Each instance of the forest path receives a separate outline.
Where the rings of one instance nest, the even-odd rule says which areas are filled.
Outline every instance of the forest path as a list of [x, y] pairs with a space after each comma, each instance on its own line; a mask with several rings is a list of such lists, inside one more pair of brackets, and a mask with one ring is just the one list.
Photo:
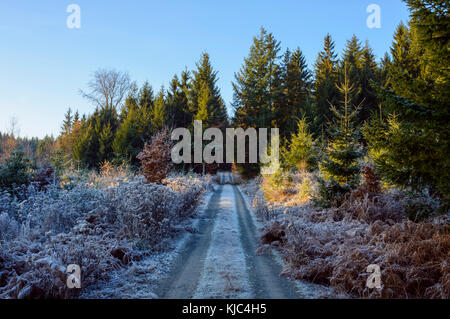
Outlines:
[[[168, 276], [160, 285], [157, 294], [162, 298], [273, 298], [287, 299], [315, 297], [309, 284], [303, 285], [279, 276], [282, 267], [272, 255], [255, 255], [259, 240], [259, 233], [245, 200], [237, 185], [226, 184], [219, 187], [212, 196], [200, 222], [198, 232], [194, 234], [177, 257]], [[232, 182], [232, 176], [221, 176], [220, 181]]]

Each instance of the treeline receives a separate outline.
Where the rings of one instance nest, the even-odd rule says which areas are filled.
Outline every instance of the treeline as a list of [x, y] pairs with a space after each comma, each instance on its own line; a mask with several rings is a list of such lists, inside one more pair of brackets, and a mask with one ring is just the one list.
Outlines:
[[363, 45], [357, 37], [353, 36], [348, 42], [340, 60], [335, 50], [335, 44], [329, 34], [324, 38], [324, 47], [319, 53], [311, 73], [300, 47], [292, 51], [288, 49], [281, 54], [280, 44], [273, 35], [262, 28], [259, 35], [253, 39], [253, 44], [247, 57], [233, 84], [234, 92], [234, 106], [236, 110], [234, 121], [236, 125], [247, 127], [279, 127], [281, 136], [287, 139], [296, 130], [298, 120], [306, 116], [311, 127], [316, 136], [321, 136], [333, 118], [331, 106], [341, 101], [341, 96], [337, 87], [344, 77], [344, 65], [347, 69], [350, 82], [354, 85], [355, 104], [363, 104], [357, 120], [358, 126], [367, 120], [371, 114], [378, 110], [380, 103], [371, 84], [385, 85], [387, 75], [387, 66], [390, 62], [389, 57], [385, 56], [378, 64], [368, 41]]
[[[228, 123], [226, 108], [216, 83], [218, 79], [217, 72], [213, 68], [208, 54], [204, 53], [192, 72], [183, 71], [180, 76], [176, 75], [172, 78], [168, 90], [163, 87], [155, 93], [151, 85], [147, 82], [140, 88], [126, 80], [126, 75], [119, 72], [102, 70], [98, 71], [90, 85], [92, 92], [83, 95], [98, 103], [97, 107], [92, 115], [80, 117], [78, 113], [72, 114], [70, 109], [66, 114], [59, 140], [60, 147], [75, 163], [91, 168], [96, 168], [101, 163], [105, 161], [121, 162], [125, 161], [134, 165], [138, 164], [136, 157], [153, 134], [164, 127], [172, 128], [181, 127], [192, 128], [193, 120], [202, 120], [205, 126], [225, 128]], [[107, 90], [109, 96], [117, 97], [118, 93], [114, 83], [122, 77], [122, 85], [128, 92], [123, 105], [120, 105], [120, 98], [104, 98], [102, 90]]]
[[40, 165], [42, 161], [48, 158], [49, 154], [54, 151], [54, 147], [55, 139], [51, 136], [47, 136], [42, 139], [35, 137], [29, 138], [17, 136], [17, 134], [12, 132], [6, 133], [0, 132], [0, 163], [4, 161], [11, 156], [14, 151], [19, 151], [23, 152], [26, 157], [33, 160], [32, 162], [35, 166]]
[[[450, 200], [449, 115], [449, 78], [450, 66], [448, 49], [450, 36], [448, 2], [437, 0], [422, 1], [406, 0], [412, 16], [408, 25], [400, 24], [395, 32], [390, 52], [377, 63], [368, 42], [362, 45], [355, 35], [347, 43], [341, 58], [337, 58], [335, 47], [330, 35], [325, 37], [323, 50], [319, 53], [311, 75], [308, 70], [300, 49], [280, 55], [280, 44], [272, 34], [261, 28], [260, 35], [254, 38], [252, 47], [233, 84], [235, 113], [234, 124], [243, 127], [278, 127], [283, 138], [282, 171], [292, 169], [299, 165], [313, 169], [319, 168], [319, 204], [324, 206], [337, 205], [341, 199], [359, 184], [361, 160], [366, 156], [365, 162], [371, 162], [384, 181], [392, 185], [414, 191], [427, 192], [442, 199], [446, 208]], [[259, 168], [251, 165], [240, 165], [241, 172], [248, 174], [257, 173]]]

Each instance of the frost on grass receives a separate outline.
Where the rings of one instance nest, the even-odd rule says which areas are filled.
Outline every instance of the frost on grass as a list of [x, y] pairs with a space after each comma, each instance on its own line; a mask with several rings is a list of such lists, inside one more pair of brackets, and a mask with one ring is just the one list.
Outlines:
[[[450, 298], [450, 252], [449, 217], [444, 215], [439, 217], [432, 216], [420, 222], [408, 220], [410, 207], [408, 198], [404, 198], [401, 194], [375, 191], [362, 187], [358, 189], [338, 208], [318, 209], [306, 204], [290, 206], [287, 201], [280, 203], [264, 201], [254, 181], [242, 186], [252, 199], [255, 212], [262, 212], [259, 217], [265, 221], [261, 243], [260, 251], [264, 251], [275, 243], [287, 263], [283, 274], [292, 278], [305, 280], [334, 287], [337, 292], [363, 298]], [[370, 263], [380, 265], [382, 286], [381, 290], [367, 288], [366, 284], [369, 274], [365, 270]], [[425, 199], [420, 199], [423, 204]]]
[[162, 185], [147, 183], [143, 177], [130, 176], [120, 176], [116, 179], [107, 174], [99, 175], [91, 174], [87, 181], [73, 183], [68, 187], [62, 189], [51, 185], [44, 191], [31, 186], [26, 190], [26, 200], [19, 200], [7, 192], [0, 193], [0, 298], [76, 298], [80, 290], [66, 288], [66, 267], [70, 264], [78, 264], [82, 271], [81, 278], [82, 288], [108, 281], [115, 276], [115, 271], [131, 267], [134, 263], [163, 250], [168, 239], [181, 230], [179, 226], [185, 218], [191, 215], [201, 195], [209, 186], [210, 182], [207, 178], [192, 177], [168, 177]]

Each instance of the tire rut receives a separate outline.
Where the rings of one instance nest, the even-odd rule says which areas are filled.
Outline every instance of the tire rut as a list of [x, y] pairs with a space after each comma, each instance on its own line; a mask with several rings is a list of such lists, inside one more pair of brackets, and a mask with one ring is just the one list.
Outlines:
[[193, 297], [197, 288], [207, 253], [211, 240], [211, 234], [214, 227], [214, 220], [219, 210], [219, 205], [222, 189], [221, 185], [212, 196], [206, 209], [198, 225], [198, 231], [190, 238], [180, 254], [176, 259], [168, 277], [161, 284], [157, 292], [159, 298], [172, 299], [189, 299]]
[[259, 234], [248, 209], [244, 199], [237, 186], [233, 186], [234, 190], [236, 209], [238, 216], [240, 227], [241, 240], [246, 256], [246, 262], [249, 279], [254, 291], [254, 298], [263, 299], [292, 299], [303, 298], [297, 292], [295, 285], [292, 281], [280, 276], [282, 270], [280, 265], [270, 256], [266, 255], [256, 255], [257, 244], [259, 240]]

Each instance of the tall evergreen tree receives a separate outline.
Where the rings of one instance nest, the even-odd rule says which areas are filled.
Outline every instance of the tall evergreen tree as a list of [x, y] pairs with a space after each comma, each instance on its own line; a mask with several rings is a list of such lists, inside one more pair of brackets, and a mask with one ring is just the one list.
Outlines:
[[336, 206], [340, 205], [346, 194], [358, 185], [359, 181], [360, 170], [358, 160], [362, 156], [357, 143], [353, 122], [360, 108], [353, 105], [352, 101], [354, 97], [355, 85], [351, 81], [347, 71], [347, 66], [344, 62], [344, 75], [343, 80], [338, 87], [343, 99], [339, 106], [331, 105], [331, 109], [334, 114], [335, 118], [334, 126], [330, 127], [330, 139], [326, 150], [325, 155], [319, 164], [320, 173], [319, 184], [319, 195], [315, 200], [316, 204], [323, 207]]
[[282, 90], [282, 95], [275, 99], [277, 105], [275, 109], [276, 115], [275, 123], [280, 129], [280, 137], [287, 138], [296, 131], [297, 121], [310, 112], [309, 106], [310, 102], [311, 75], [307, 68], [306, 61], [301, 50], [298, 48], [293, 52], [286, 50], [281, 68], [282, 72], [281, 84]]
[[336, 86], [338, 75], [338, 64], [337, 55], [335, 52], [335, 45], [329, 33], [324, 40], [324, 48], [318, 55], [317, 59], [314, 66], [314, 71], [315, 75], [313, 96], [314, 102], [314, 131], [317, 135], [321, 135], [325, 132], [326, 124], [332, 120], [332, 113], [330, 109], [330, 104], [336, 104], [338, 97], [338, 91]]
[[135, 158], [142, 149], [143, 149], [145, 140], [148, 141], [153, 132], [152, 120], [153, 98], [153, 90], [146, 81], [138, 93], [134, 92], [129, 94], [122, 109], [121, 117], [124, 117], [116, 133], [113, 143], [113, 148], [116, 160], [121, 161], [130, 161], [132, 164], [137, 165], [139, 161]]
[[105, 107], [103, 108], [97, 108], [94, 113], [82, 122], [79, 133], [73, 145], [74, 159], [81, 164], [91, 168], [97, 168], [100, 163], [106, 160], [110, 161], [114, 159], [113, 143], [115, 134], [119, 123], [117, 113], [115, 107]]
[[378, 75], [379, 71], [378, 66], [375, 60], [375, 56], [367, 41], [362, 50], [361, 62], [362, 62], [360, 74], [360, 78], [361, 92], [358, 102], [359, 103], [363, 102], [360, 112], [359, 112], [356, 120], [358, 124], [361, 124], [369, 119], [371, 115], [377, 112], [379, 105], [379, 103], [374, 85], [380, 85]]
[[417, 190], [427, 188], [434, 194], [439, 195], [442, 199], [444, 208], [450, 207], [450, 189], [448, 181], [450, 177], [450, 135], [449, 84], [449, 54], [448, 49], [449, 29], [448, 4], [438, 0], [425, 0], [421, 1], [407, 0], [412, 14], [410, 26], [400, 25], [395, 34], [391, 51], [393, 60], [389, 68], [389, 89], [380, 89], [380, 96], [391, 115], [385, 120], [367, 125], [364, 132], [379, 172], [385, 179], [396, 185]]
[[235, 115], [234, 120], [235, 124], [242, 127], [270, 127], [271, 123], [274, 118], [274, 112], [273, 105], [278, 92], [272, 89], [277, 84], [274, 80], [278, 73], [279, 69], [278, 61], [279, 57], [280, 43], [274, 38], [273, 34], [269, 33], [262, 27], [260, 33], [253, 41], [248, 58], [244, 58], [244, 63], [239, 71], [235, 76], [235, 81], [233, 82]]
[[192, 121], [192, 114], [190, 113], [188, 96], [189, 92], [189, 76], [188, 72], [184, 71], [181, 76], [181, 80], [179, 80], [177, 75], [174, 76], [171, 82], [170, 87], [167, 93], [167, 112], [169, 116], [168, 121], [168, 127], [189, 127]]
[[210, 57], [207, 53], [203, 53], [199, 61], [196, 65], [198, 67], [191, 73], [193, 74], [190, 85], [190, 90], [189, 94], [190, 100], [190, 109], [193, 114], [198, 114], [199, 108], [200, 96], [206, 94], [205, 92], [209, 90], [209, 102], [210, 106], [208, 112], [210, 112], [210, 121], [209, 125], [221, 127], [225, 127], [227, 122], [227, 115], [225, 105], [221, 97], [219, 88], [217, 86], [217, 71], [214, 71], [210, 61]]
[[152, 125], [155, 130], [157, 130], [161, 129], [165, 126], [167, 113], [166, 112], [165, 91], [164, 87], [161, 87], [161, 88], [157, 95], [153, 105], [152, 114]]

